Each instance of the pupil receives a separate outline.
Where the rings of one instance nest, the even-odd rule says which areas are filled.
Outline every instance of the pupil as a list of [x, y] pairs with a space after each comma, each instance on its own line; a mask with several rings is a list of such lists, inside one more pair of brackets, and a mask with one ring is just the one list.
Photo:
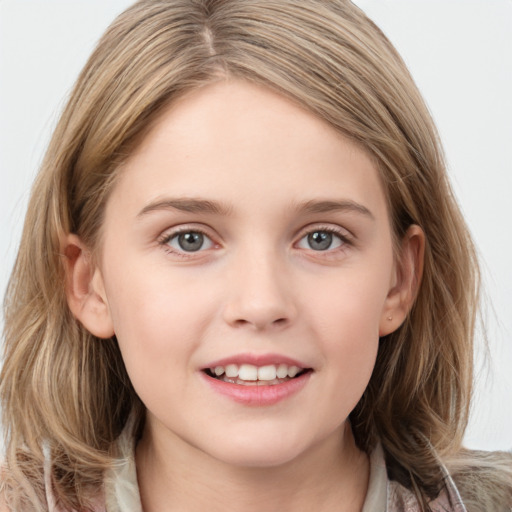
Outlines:
[[179, 235], [178, 240], [179, 246], [185, 251], [191, 252], [198, 251], [202, 246], [204, 241], [204, 237], [201, 233], [193, 232], [184, 233]]
[[315, 232], [308, 235], [308, 242], [311, 248], [315, 250], [327, 250], [331, 246], [332, 242], [332, 234], [324, 231]]

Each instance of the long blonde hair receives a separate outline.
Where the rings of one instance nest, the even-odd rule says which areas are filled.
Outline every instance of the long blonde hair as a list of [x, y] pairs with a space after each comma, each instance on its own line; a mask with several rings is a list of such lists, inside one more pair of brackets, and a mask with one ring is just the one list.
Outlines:
[[420, 225], [426, 234], [425, 267], [417, 300], [407, 320], [398, 331], [382, 339], [374, 373], [362, 399], [350, 416], [358, 446], [369, 453], [378, 441], [384, 448], [391, 477], [417, 492], [422, 503], [438, 493], [442, 477], [438, 461], [457, 460], [467, 421], [473, 375], [473, 335], [478, 294], [478, 268], [473, 245], [447, 179], [441, 146], [431, 117], [401, 58], [380, 30], [356, 7], [345, 0], [141, 0], [117, 18], [107, 31], [82, 72], [57, 127], [33, 189], [19, 252], [5, 300], [5, 353], [0, 388], [7, 445], [4, 492], [14, 510], [44, 510], [43, 445], [51, 455], [51, 476], [55, 495], [63, 507], [86, 510], [112, 460], [115, 441], [132, 412], [143, 422], [144, 409], [129, 382], [115, 338], [100, 341], [89, 333], [70, 314], [64, 292], [64, 274], [60, 243], [64, 233], [77, 233], [89, 247], [94, 247], [102, 224], [104, 209], [120, 167], [164, 109], [182, 93], [224, 77], [235, 77], [265, 85], [297, 102], [355, 141], [373, 157], [381, 173], [397, 242], [411, 224]]

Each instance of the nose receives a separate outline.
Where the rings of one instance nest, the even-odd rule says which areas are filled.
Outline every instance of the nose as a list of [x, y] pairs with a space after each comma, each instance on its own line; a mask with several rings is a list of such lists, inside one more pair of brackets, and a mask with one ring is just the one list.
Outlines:
[[292, 323], [296, 315], [297, 311], [290, 281], [290, 276], [286, 269], [286, 265], [273, 253], [261, 254], [250, 257], [241, 256], [232, 268], [229, 277], [229, 281], [226, 285], [228, 289], [228, 298], [224, 310], [224, 320], [233, 327], [245, 327], [260, 331], [285, 327]]

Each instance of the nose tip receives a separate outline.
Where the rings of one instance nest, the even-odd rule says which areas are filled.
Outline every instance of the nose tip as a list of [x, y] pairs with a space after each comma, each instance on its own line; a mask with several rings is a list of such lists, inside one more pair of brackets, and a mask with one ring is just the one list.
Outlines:
[[290, 321], [290, 317], [285, 312], [266, 306], [246, 305], [243, 309], [239, 307], [237, 311], [228, 312], [226, 319], [231, 326], [240, 327], [252, 327], [256, 330], [261, 331], [270, 328], [276, 328], [285, 327]]
[[225, 322], [234, 327], [250, 327], [256, 330], [275, 329], [284, 328], [292, 322], [296, 314], [296, 309], [288, 280], [284, 274], [275, 269], [273, 264], [266, 265], [260, 260], [257, 266], [250, 269], [244, 269], [233, 277], [229, 286], [229, 297], [224, 312]]

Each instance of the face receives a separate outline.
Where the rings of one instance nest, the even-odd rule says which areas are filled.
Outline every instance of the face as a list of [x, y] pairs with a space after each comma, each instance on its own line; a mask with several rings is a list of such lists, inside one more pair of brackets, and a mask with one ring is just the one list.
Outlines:
[[250, 466], [275, 465], [289, 461], [343, 433], [347, 418], [365, 390], [375, 364], [379, 335], [388, 333], [397, 281], [387, 203], [375, 166], [365, 152], [313, 115], [268, 89], [238, 81], [211, 84], [184, 97], [169, 109], [124, 166], [107, 205], [95, 286], [103, 299], [132, 383], [147, 408], [147, 425], [155, 439], [190, 447], [226, 463]]

